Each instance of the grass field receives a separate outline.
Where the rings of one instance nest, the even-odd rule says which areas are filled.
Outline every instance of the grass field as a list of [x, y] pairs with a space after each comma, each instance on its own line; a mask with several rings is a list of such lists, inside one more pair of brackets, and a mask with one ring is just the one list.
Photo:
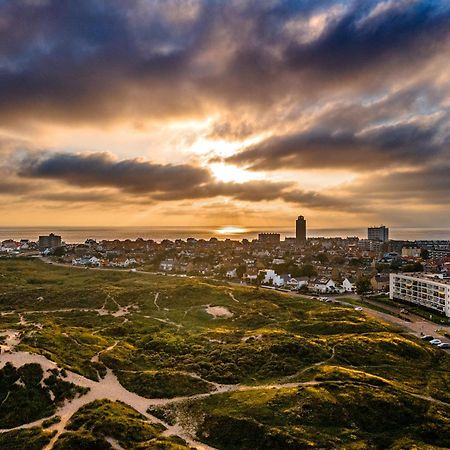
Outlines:
[[[449, 355], [389, 325], [370, 318], [352, 308], [255, 288], [225, 286], [207, 280], [122, 272], [72, 269], [48, 265], [36, 260], [0, 259], [0, 330], [17, 330], [22, 334], [18, 349], [44, 355], [62, 367], [95, 380], [101, 380], [108, 368], [113, 370], [121, 384], [127, 389], [149, 399], [188, 398], [151, 407], [151, 412], [167, 422], [180, 424], [198, 439], [220, 449], [295, 448], [450, 448]], [[67, 434], [60, 436], [54, 448], [110, 448], [104, 436], [111, 436], [99, 426], [108, 419], [127, 422], [134, 412], [124, 405], [105, 403], [80, 410], [69, 423]], [[143, 443], [153, 439], [154, 448], [176, 448], [183, 443], [173, 441], [161, 442], [160, 430], [142, 431], [144, 438], [120, 444], [124, 448], [146, 448]], [[233, 385], [231, 392], [213, 393], [218, 385]], [[33, 439], [44, 442], [49, 436], [39, 428]], [[0, 402], [8, 393], [0, 381]], [[22, 439], [8, 433], [0, 436], [4, 439]], [[55, 411], [50, 407], [42, 418]]]

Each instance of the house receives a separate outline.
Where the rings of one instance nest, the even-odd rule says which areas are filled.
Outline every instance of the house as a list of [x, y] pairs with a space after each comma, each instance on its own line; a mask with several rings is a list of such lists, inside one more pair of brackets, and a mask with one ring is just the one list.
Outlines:
[[226, 278], [237, 278], [237, 272], [236, 267], [235, 269], [229, 270], [226, 272]]
[[20, 242], [20, 249], [23, 250], [29, 249], [30, 245], [30, 241], [27, 239], [21, 239]]
[[267, 270], [261, 270], [260, 273], [265, 275], [262, 281], [262, 284], [267, 284], [279, 287], [283, 286], [286, 282], [287, 277], [291, 278], [289, 277], [291, 276], [285, 276], [283, 277], [277, 274], [274, 270], [270, 269], [265, 269]]
[[294, 290], [298, 290], [308, 285], [308, 277], [292, 277], [287, 283], [287, 284], [290, 288]]
[[253, 268], [249, 268], [243, 276], [242, 279], [246, 282], [253, 283], [257, 281], [258, 277], [258, 272], [257, 270]]
[[12, 239], [8, 239], [1, 242], [0, 250], [6, 252], [10, 252], [17, 249], [19, 246], [19, 244], [13, 240]]
[[86, 256], [88, 257], [82, 257], [73, 259], [72, 261], [72, 265], [79, 266], [94, 266], [99, 267], [101, 264], [101, 260], [94, 256], [92, 257]]
[[174, 259], [171, 258], [161, 261], [160, 265], [160, 269], [164, 271], [170, 271], [174, 270]]
[[342, 287], [345, 292], [351, 292], [355, 291], [356, 288], [354, 284], [347, 278], [345, 278], [342, 283]]
[[373, 276], [370, 281], [372, 287], [374, 291], [386, 291], [388, 290], [390, 285], [390, 281], [389, 274], [378, 274], [374, 276]]
[[335, 282], [331, 279], [326, 277], [319, 277], [312, 281], [310, 284], [311, 289], [316, 292], [321, 293], [327, 293], [334, 292], [336, 286]]

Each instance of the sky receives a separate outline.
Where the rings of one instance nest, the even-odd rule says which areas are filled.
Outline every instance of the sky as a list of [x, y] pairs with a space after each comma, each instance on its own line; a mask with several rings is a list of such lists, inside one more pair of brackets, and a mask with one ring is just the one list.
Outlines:
[[139, 0], [0, 0], [0, 226], [52, 225], [67, 226], [282, 226], [291, 225], [298, 215], [304, 215], [313, 228], [356, 227], [383, 223], [399, 227], [450, 227], [449, 199], [450, 185], [450, 2], [444, 0]]

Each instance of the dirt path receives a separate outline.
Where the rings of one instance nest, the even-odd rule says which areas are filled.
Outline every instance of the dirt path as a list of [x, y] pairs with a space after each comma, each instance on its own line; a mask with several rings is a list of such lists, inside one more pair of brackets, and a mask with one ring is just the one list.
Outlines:
[[98, 362], [99, 360], [99, 356], [103, 353], [107, 352], [113, 349], [117, 346], [118, 342], [119, 341], [115, 341], [114, 344], [113, 344], [107, 348], [98, 352], [98, 353], [91, 358], [91, 362]]
[[240, 301], [236, 299], [233, 292], [231, 291], [227, 292], [229, 293], [229, 295], [234, 302], [240, 303]]
[[160, 308], [161, 309], [157, 302], [159, 295], [160, 295], [158, 291], [155, 295], [154, 302], [154, 304], [159, 312]]
[[[67, 378], [64, 379], [77, 385], [89, 388], [89, 393], [66, 403], [56, 411], [55, 415], [62, 417], [60, 422], [48, 428], [57, 432], [45, 449], [48, 450], [52, 448], [58, 437], [64, 430], [68, 422], [74, 413], [80, 408], [86, 404], [98, 399], [108, 399], [112, 401], [120, 401], [130, 406], [147, 418], [151, 423], [160, 423], [170, 430], [170, 426], [159, 419], [147, 413], [148, 407], [152, 404], [151, 400], [140, 396], [125, 389], [119, 382], [117, 378], [109, 368], [105, 377], [98, 382], [91, 380], [73, 372], [67, 371]], [[30, 363], [39, 363], [45, 370], [57, 368], [57, 364], [41, 355], [26, 353], [28, 352], [15, 352], [0, 355], [0, 369], [8, 362], [17, 367]], [[184, 432], [177, 434], [182, 438], [190, 445], [199, 449], [208, 448], [201, 443], [196, 441], [188, 434]], [[42, 424], [43, 419], [29, 424], [24, 424], [14, 429], [27, 428]], [[0, 430], [2, 432], [11, 430]]]
[[[122, 386], [111, 370], [107, 369], [106, 376], [99, 381], [92, 380], [68, 370], [66, 380], [80, 386], [89, 388], [88, 393], [71, 401], [66, 401], [64, 405], [57, 410], [55, 414], [61, 416], [61, 421], [48, 428], [57, 432], [45, 449], [50, 450], [66, 426], [73, 414], [84, 405], [98, 399], [108, 399], [112, 401], [120, 401], [130, 406], [147, 418], [150, 422], [163, 424], [166, 428], [164, 435], [175, 434], [184, 439], [187, 443], [195, 448], [208, 450], [212, 448], [196, 441], [189, 432], [178, 424], [170, 426], [146, 411], [151, 406], [163, 406], [185, 401], [205, 398], [217, 394], [239, 391], [266, 389], [294, 388], [302, 386], [312, 386], [329, 383], [329, 381], [318, 381], [292, 382], [251, 386], [238, 384], [228, 385], [214, 384], [215, 390], [207, 393], [178, 397], [170, 399], [149, 399], [129, 391]], [[40, 364], [44, 370], [58, 368], [57, 364], [43, 356], [26, 352], [13, 352], [0, 355], [0, 369], [8, 362], [17, 367], [30, 363]], [[447, 406], [449, 404], [431, 397], [404, 391], [405, 393], [429, 402]], [[37, 421], [19, 426], [13, 429], [28, 428], [42, 424], [44, 418]], [[334, 347], [331, 357], [302, 370], [305, 371], [312, 367], [324, 364], [334, 357]], [[339, 382], [333, 381], [344, 385], [347, 381]], [[109, 349], [115, 347], [115, 342]], [[10, 431], [11, 429], [0, 431], [1, 432]]]

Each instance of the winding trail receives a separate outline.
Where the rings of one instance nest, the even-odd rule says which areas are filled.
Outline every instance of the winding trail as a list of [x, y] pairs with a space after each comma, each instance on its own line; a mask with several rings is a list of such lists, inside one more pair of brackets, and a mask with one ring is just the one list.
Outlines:
[[[56, 434], [44, 450], [50, 450], [64, 430], [72, 415], [81, 407], [95, 400], [106, 399], [113, 401], [120, 401], [130, 406], [143, 415], [149, 422], [162, 424], [166, 429], [163, 433], [164, 436], [176, 435], [181, 437], [190, 445], [198, 449], [210, 450], [213, 448], [195, 440], [192, 434], [179, 423], [171, 426], [147, 412], [150, 406], [160, 407], [177, 403], [205, 398], [214, 395], [225, 393], [250, 390], [295, 388], [305, 386], [315, 386], [329, 383], [348, 384], [350, 381], [319, 381], [315, 380], [300, 382], [293, 382], [259, 385], [244, 385], [238, 384], [228, 385], [213, 383], [215, 390], [205, 393], [188, 396], [182, 396], [169, 399], [165, 398], [159, 398], [149, 399], [129, 391], [122, 386], [112, 371], [109, 367], [105, 377], [99, 381], [92, 380], [68, 370], [65, 380], [90, 389], [86, 394], [64, 403], [54, 414], [61, 417], [61, 421], [49, 427], [49, 430], [55, 430]], [[0, 368], [9, 362], [18, 368], [24, 364], [35, 363], [40, 364], [44, 370], [59, 368], [56, 363], [41, 355], [24, 352], [14, 352], [0, 354]], [[402, 392], [423, 400], [448, 407], [448, 403], [432, 397], [401, 390]], [[42, 422], [49, 417], [10, 429], [0, 430], [2, 432], [42, 425]], [[334, 348], [331, 357], [303, 369], [304, 371], [325, 363], [334, 357]], [[114, 348], [117, 342], [106, 350]], [[353, 385], [359, 383], [352, 381]]]
[[[59, 436], [64, 430], [69, 420], [76, 411], [86, 404], [99, 399], [107, 399], [113, 401], [120, 401], [130, 406], [147, 418], [151, 423], [159, 423], [170, 430], [171, 426], [148, 413], [147, 409], [153, 404], [151, 400], [129, 391], [122, 386], [109, 367], [105, 377], [98, 382], [87, 378], [83, 376], [70, 371], [66, 370], [67, 374], [66, 381], [71, 382], [77, 385], [89, 388], [88, 393], [71, 401], [66, 401], [62, 407], [58, 408], [54, 415], [60, 415], [61, 421], [48, 428], [57, 432], [50, 442], [44, 449], [47, 450], [51, 449]], [[58, 368], [57, 364], [43, 356], [26, 352], [16, 352], [0, 354], [0, 369], [8, 362], [17, 367], [31, 363], [36, 363], [41, 365], [45, 371], [46, 370]], [[182, 438], [190, 445], [199, 449], [208, 449], [212, 448], [194, 440], [192, 436], [184, 432], [177, 435]], [[14, 429], [29, 428], [33, 426], [41, 425], [44, 420], [49, 418], [45, 418], [34, 422], [26, 424], [10, 429], [0, 430], [0, 432], [10, 431]]]
[[153, 302], [159, 312], [160, 308], [161, 309], [157, 302], [158, 298], [160, 294], [158, 291], [155, 295], [154, 302]]
[[234, 293], [231, 291], [228, 292], [228, 293], [231, 298], [234, 302], [240, 303], [240, 301], [239, 300], [235, 298]]

